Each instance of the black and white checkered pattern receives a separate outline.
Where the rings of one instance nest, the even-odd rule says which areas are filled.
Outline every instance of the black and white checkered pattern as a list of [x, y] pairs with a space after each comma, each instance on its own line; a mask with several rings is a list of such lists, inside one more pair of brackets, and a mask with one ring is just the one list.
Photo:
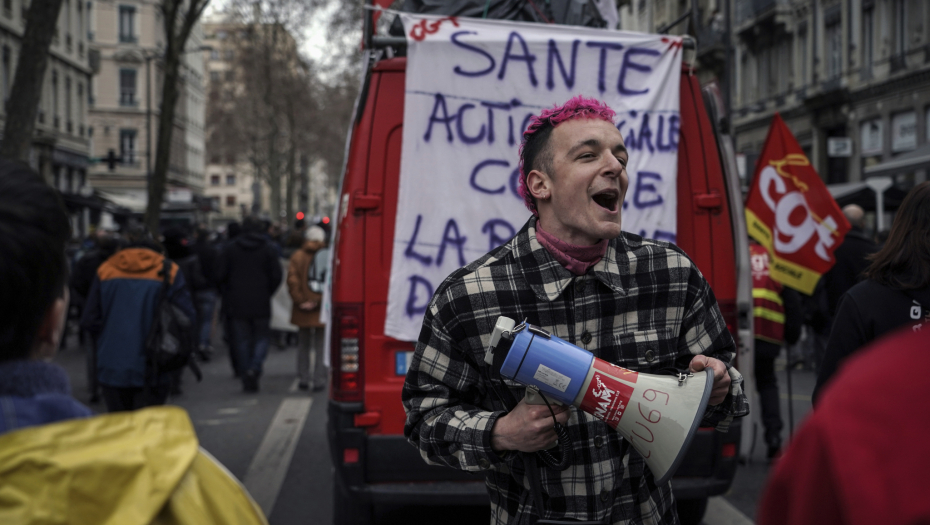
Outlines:
[[[529, 523], [533, 501], [521, 457], [516, 453], [497, 454], [490, 447], [491, 428], [507, 408], [491, 393], [484, 357], [496, 319], [503, 315], [519, 321], [526, 320], [613, 363], [641, 372], [654, 373], [666, 367], [687, 368], [694, 354], [706, 354], [727, 363], [732, 381], [730, 392], [722, 404], [708, 408], [702, 423], [726, 432], [732, 418], [748, 414], [748, 403], [742, 390], [742, 375], [729, 365], [736, 350], [709, 285], [688, 257], [676, 246], [626, 233], [610, 242], [604, 258], [583, 276], [575, 276], [554, 260], [535, 238], [536, 218], [532, 218], [511, 241], [450, 275], [439, 287], [428, 308], [403, 391], [403, 401], [407, 414], [405, 434], [427, 462], [485, 474], [491, 498], [493, 524]], [[572, 408], [568, 426], [574, 447], [574, 463], [564, 472], [540, 466], [547, 519], [605, 519], [617, 524], [678, 523], [669, 482], [659, 487], [641, 457], [619, 434], [594, 417]], [[522, 399], [524, 388], [508, 381], [515, 399]]]

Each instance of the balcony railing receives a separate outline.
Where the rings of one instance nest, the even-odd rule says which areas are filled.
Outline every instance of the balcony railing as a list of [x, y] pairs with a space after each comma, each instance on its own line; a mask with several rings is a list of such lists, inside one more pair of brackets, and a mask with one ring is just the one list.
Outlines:
[[755, 18], [778, 6], [789, 6], [788, 0], [737, 0], [736, 11], [736, 24], [738, 25]]

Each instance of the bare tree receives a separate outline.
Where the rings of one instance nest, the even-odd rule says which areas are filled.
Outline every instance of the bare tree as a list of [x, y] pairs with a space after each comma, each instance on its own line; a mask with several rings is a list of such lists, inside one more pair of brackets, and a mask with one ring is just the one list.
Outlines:
[[[207, 146], [212, 155], [247, 157], [256, 176], [270, 186], [270, 213], [275, 219], [294, 216], [301, 166], [322, 159], [333, 186], [338, 179], [344, 148], [344, 142], [357, 87], [357, 74], [331, 69], [300, 56], [297, 50], [302, 28], [307, 26], [310, 17], [320, 12], [309, 8], [325, 4], [323, 0], [309, 3], [292, 0], [261, 4], [261, 10], [243, 0], [233, 0], [228, 15], [229, 25], [238, 25], [240, 29], [227, 32], [239, 34], [234, 55], [235, 81], [216, 88], [208, 99]], [[336, 48], [330, 55], [358, 55], [352, 45]], [[326, 28], [328, 34], [333, 29], [331, 25]]]
[[31, 146], [44, 75], [49, 61], [49, 50], [55, 31], [62, 0], [32, 0], [26, 17], [27, 21], [22, 41], [12, 89], [5, 111], [7, 117], [4, 125], [2, 145], [0, 143], [0, 156], [27, 162]]
[[162, 204], [170, 161], [170, 154], [176, 109], [180, 91], [179, 87], [181, 58], [193, 29], [210, 0], [161, 0], [160, 8], [165, 38], [165, 47], [162, 71], [161, 111], [159, 115], [154, 171], [149, 175], [148, 186], [148, 200], [144, 221], [146, 226], [153, 234], [157, 234]]

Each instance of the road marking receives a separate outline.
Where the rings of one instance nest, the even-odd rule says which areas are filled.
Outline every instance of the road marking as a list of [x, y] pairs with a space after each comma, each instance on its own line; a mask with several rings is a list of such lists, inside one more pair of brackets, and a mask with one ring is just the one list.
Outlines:
[[295, 378], [288, 390], [289, 393], [296, 393], [298, 390], [299, 382], [299, 378]]
[[243, 483], [266, 516], [270, 516], [279, 492], [284, 480], [313, 399], [309, 398], [285, 398], [279, 407], [243, 479]]
[[237, 414], [241, 412], [241, 408], [221, 408], [217, 410], [217, 414], [224, 415], [228, 415]]
[[708, 498], [708, 505], [703, 522], [715, 525], [754, 525], [754, 522], [724, 498], [720, 496]]

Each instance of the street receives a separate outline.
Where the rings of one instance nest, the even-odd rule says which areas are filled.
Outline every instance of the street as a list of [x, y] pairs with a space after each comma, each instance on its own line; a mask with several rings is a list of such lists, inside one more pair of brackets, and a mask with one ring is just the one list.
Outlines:
[[[224, 344], [218, 341], [212, 361], [201, 364], [204, 380], [198, 384], [189, 370], [185, 375], [182, 395], [169, 399], [169, 403], [186, 408], [193, 422], [202, 447], [224, 464], [247, 488], [266, 513], [272, 525], [327, 524], [332, 522], [331, 464], [326, 436], [326, 391], [309, 393], [298, 390], [295, 372], [295, 348], [270, 347], [259, 394], [244, 394], [239, 381], [233, 378]], [[730, 491], [722, 497], [711, 499], [704, 521], [705, 525], [742, 525], [753, 523], [756, 507], [769, 470], [762, 440], [759, 436], [750, 461], [740, 466]], [[486, 523], [489, 516], [487, 508], [441, 508], [425, 506], [375, 509], [381, 523], [447, 523], [451, 525]], [[71, 331], [65, 348], [54, 360], [68, 371], [75, 397], [98, 413], [106, 410], [102, 403], [90, 404], [86, 384], [84, 352], [80, 349], [75, 332]], [[815, 377], [812, 371], [793, 370], [792, 376], [795, 431], [809, 410]], [[786, 378], [783, 359], [777, 367], [786, 441], [788, 435]]]

